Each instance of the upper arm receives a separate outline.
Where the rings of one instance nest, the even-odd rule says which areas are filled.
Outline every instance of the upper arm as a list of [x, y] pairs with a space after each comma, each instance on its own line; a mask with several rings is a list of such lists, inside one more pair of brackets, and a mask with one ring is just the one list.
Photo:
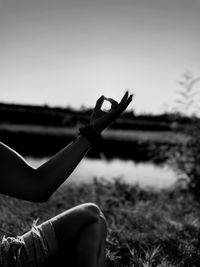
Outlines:
[[36, 201], [37, 197], [35, 194], [37, 193], [36, 189], [38, 188], [38, 182], [35, 176], [35, 169], [30, 166], [18, 153], [6, 145], [0, 142], [0, 193], [16, 197], [21, 199], [28, 200]]

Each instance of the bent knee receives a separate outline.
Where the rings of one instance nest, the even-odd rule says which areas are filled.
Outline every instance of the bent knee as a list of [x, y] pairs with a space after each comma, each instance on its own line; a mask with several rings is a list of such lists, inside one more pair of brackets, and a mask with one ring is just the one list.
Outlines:
[[86, 203], [82, 204], [79, 206], [82, 211], [83, 211], [90, 216], [92, 215], [93, 217], [98, 218], [101, 214], [102, 212], [98, 206], [98, 205], [95, 204], [91, 202], [92, 203], [88, 202], [90, 203]]
[[51, 221], [53, 224], [56, 234], [60, 244], [64, 244], [69, 241], [65, 241], [67, 240], [72, 240], [77, 237], [77, 234], [84, 229], [89, 225], [93, 223], [98, 223], [100, 228], [106, 236], [107, 230], [107, 225], [106, 220], [100, 208], [96, 204], [92, 203], [86, 203], [77, 206], [58, 215], [51, 219]]
[[106, 228], [106, 220], [100, 208], [96, 204], [92, 203], [86, 203], [77, 206], [58, 215], [51, 219], [52, 222], [54, 226], [58, 229], [62, 229], [61, 233], [65, 228], [68, 229], [74, 229], [75, 232], [77, 232], [81, 229], [92, 223], [97, 222], [102, 225], [103, 224], [104, 224]]
[[82, 203], [81, 208], [90, 216], [91, 216], [97, 220], [99, 220], [100, 217], [102, 221], [103, 220], [106, 224], [106, 220], [105, 217], [103, 213], [99, 207], [99, 206], [91, 202], [83, 204]]

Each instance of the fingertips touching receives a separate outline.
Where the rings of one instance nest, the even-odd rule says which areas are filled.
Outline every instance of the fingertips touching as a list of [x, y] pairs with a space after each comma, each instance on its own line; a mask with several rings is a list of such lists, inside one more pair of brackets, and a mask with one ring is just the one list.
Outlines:
[[117, 105], [119, 103], [117, 101], [111, 98], [106, 98], [104, 99], [108, 101], [112, 104]]

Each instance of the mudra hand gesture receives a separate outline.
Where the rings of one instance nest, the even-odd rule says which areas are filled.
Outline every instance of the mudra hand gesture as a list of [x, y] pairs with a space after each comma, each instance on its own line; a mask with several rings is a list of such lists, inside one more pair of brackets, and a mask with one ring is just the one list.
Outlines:
[[[129, 94], [128, 90], [124, 95], [119, 103], [115, 100], [111, 98], [107, 98], [104, 96], [102, 96], [97, 100], [96, 105], [91, 116], [90, 123], [92, 125], [100, 132], [101, 132], [105, 129], [117, 119], [126, 109], [131, 102], [132, 100], [133, 94], [129, 95]], [[111, 109], [107, 112], [101, 110], [101, 108], [103, 104], [104, 101], [109, 101], [111, 104]]]
[[[34, 234], [31, 230], [23, 235], [12, 240], [11, 244], [15, 244], [15, 252], [13, 249], [13, 245], [9, 247], [10, 238], [5, 241], [6, 246], [1, 250], [3, 245], [1, 244], [0, 251], [6, 251], [2, 254], [8, 266], [45, 266], [49, 266], [50, 262], [54, 266], [59, 265], [89, 267], [101, 267], [105, 266], [105, 249], [107, 229], [107, 225], [106, 220], [100, 208], [94, 203], [85, 203], [72, 208], [61, 213], [43, 223], [38, 226], [34, 225]], [[46, 162], [37, 168], [31, 167], [21, 155], [0, 141], [0, 158], [1, 162], [0, 167], [0, 193], [21, 199], [34, 202], [43, 202], [48, 201], [51, 196], [63, 182], [67, 179], [90, 148], [94, 144], [97, 136], [120, 116], [122, 112], [126, 109], [132, 100], [132, 96], [127, 91], [119, 103], [112, 98], [100, 97], [97, 101], [90, 120], [90, 125], [85, 126], [78, 137], [53, 156]], [[107, 113], [101, 110], [104, 101], [109, 101], [111, 104], [111, 108]], [[45, 247], [45, 255], [43, 252]], [[16, 262], [13, 261], [16, 257]]]

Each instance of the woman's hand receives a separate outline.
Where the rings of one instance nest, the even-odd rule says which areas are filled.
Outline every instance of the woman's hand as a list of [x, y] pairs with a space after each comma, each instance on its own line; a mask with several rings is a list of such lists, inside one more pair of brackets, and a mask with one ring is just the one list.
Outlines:
[[[91, 116], [90, 123], [95, 126], [96, 129], [100, 132], [101, 132], [112, 124], [126, 109], [131, 102], [132, 100], [133, 95], [129, 95], [128, 90], [124, 95], [119, 103], [113, 99], [111, 98], [107, 98], [104, 96], [102, 96], [97, 100], [96, 105]], [[110, 102], [111, 104], [111, 109], [107, 112], [101, 110], [102, 105], [105, 100]]]

